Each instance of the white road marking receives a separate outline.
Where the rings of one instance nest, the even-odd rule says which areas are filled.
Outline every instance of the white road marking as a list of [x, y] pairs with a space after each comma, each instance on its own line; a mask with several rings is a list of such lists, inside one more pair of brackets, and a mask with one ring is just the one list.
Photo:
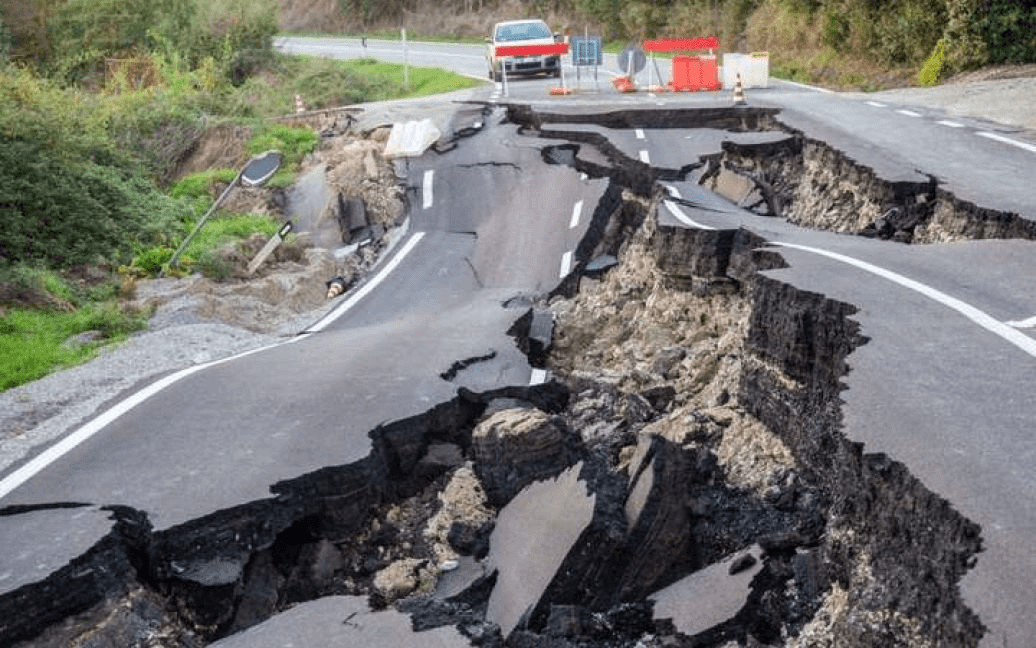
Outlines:
[[715, 228], [706, 225], [695, 221], [682, 212], [678, 206], [673, 202], [665, 199], [664, 204], [669, 211], [680, 221], [687, 225], [698, 229], [707, 230], [714, 230]]
[[995, 334], [1036, 358], [1036, 340], [1001, 322], [975, 307], [929, 286], [894, 272], [855, 258], [826, 250], [794, 244], [776, 242], [775, 245], [809, 252], [845, 263], [866, 271], [921, 294], [961, 314], [978, 325]]
[[650, 164], [650, 158], [648, 150], [641, 150], [639, 153], [639, 157], [642, 162], [646, 164]]
[[876, 101], [866, 101], [865, 103], [871, 106], [879, 108], [883, 108], [887, 105]]
[[952, 128], [961, 128], [965, 126], [958, 122], [953, 121], [949, 120], [941, 120], [937, 122], [938, 124]]
[[569, 229], [574, 229], [578, 226], [584, 202], [583, 200], [579, 200], [574, 206], [570, 222]]
[[665, 185], [666, 189], [673, 198], [681, 199], [682, 197], [680, 193], [677, 188], [671, 185]]
[[1036, 153], [1036, 146], [1028, 143], [1022, 142], [1009, 138], [993, 133], [982, 131], [978, 131], [976, 134], [983, 137], [1011, 145], [1032, 152]]
[[424, 174], [422, 194], [423, 194], [423, 209], [427, 210], [433, 206], [433, 188], [434, 170], [426, 170]]
[[559, 278], [563, 279], [571, 272], [573, 256], [573, 251], [567, 251], [562, 255]]
[[581, 181], [586, 182], [588, 179], [588, 175], [585, 173], [581, 173], [580, 176]]
[[[425, 232], [416, 232], [390, 261], [369, 281], [349, 297], [341, 304], [317, 323], [307, 329], [307, 334], [321, 331], [334, 321], [343, 315], [377, 287], [403, 260], [417, 245], [424, 238]], [[292, 341], [300, 339], [305, 336], [298, 336]]]
[[1032, 317], [1026, 320], [1014, 321], [1010, 321], [1004, 323], [1007, 325], [1016, 328], [1032, 328], [1036, 327], [1036, 317]]
[[638, 128], [639, 129], [635, 129], [635, 135], [637, 139], [641, 140], [645, 139], [645, 134], [643, 130]]
[[913, 111], [908, 110], [904, 109], [899, 109], [895, 111], [902, 115], [913, 117], [921, 117], [922, 115]]
[[547, 370], [534, 368], [531, 373], [530, 382], [530, 386], [533, 386], [545, 383], [547, 378]]
[[781, 79], [771, 79], [778, 84], [787, 84], [822, 93], [829, 94], [836, 94], [836, 92], [825, 88], [810, 85], [793, 81]]

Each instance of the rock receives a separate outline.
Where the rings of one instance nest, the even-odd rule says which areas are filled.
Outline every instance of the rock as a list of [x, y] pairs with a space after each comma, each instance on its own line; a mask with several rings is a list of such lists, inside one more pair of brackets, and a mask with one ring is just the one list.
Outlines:
[[472, 433], [472, 452], [475, 459], [475, 470], [485, 489], [489, 502], [495, 506], [502, 506], [526, 486], [535, 481], [556, 475], [568, 465], [564, 433], [552, 417], [537, 409], [511, 409], [498, 412], [481, 422]]
[[396, 561], [375, 574], [373, 581], [373, 585], [379, 595], [389, 602], [405, 597], [417, 589], [419, 582], [418, 570], [426, 561], [413, 558], [409, 558]]
[[436, 558], [440, 563], [455, 558], [455, 550], [467, 553], [475, 553], [479, 548], [479, 538], [485, 543], [485, 537], [492, 526], [494, 516], [488, 505], [486, 494], [469, 464], [458, 468], [438, 497], [442, 507], [428, 520], [422, 535], [432, 544]]

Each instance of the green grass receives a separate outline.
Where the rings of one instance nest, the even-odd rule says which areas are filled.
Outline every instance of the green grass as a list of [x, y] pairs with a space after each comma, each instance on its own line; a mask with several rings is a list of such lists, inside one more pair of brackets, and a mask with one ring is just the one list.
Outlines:
[[[55, 370], [75, 365], [92, 358], [103, 345], [123, 340], [131, 333], [146, 328], [147, 314], [125, 312], [112, 302], [97, 304], [89, 304], [72, 312], [20, 309], [9, 309], [0, 319], [0, 392], [42, 377]], [[63, 345], [72, 335], [97, 330], [104, 336], [98, 341], [77, 345]]]

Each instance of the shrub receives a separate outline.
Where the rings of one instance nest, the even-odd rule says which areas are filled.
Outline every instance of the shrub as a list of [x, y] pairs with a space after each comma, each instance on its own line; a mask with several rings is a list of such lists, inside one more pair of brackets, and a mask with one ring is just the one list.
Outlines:
[[940, 81], [945, 61], [946, 49], [946, 43], [945, 39], [940, 39], [937, 43], [931, 54], [922, 67], [918, 75], [918, 82], [924, 86], [934, 86]]
[[982, 17], [980, 22], [981, 32], [989, 53], [989, 62], [996, 64], [1036, 62], [1036, 3], [1017, 0], [992, 0], [988, 9]]
[[127, 255], [135, 242], [160, 241], [171, 237], [178, 228], [183, 205], [163, 195], [143, 177], [118, 167], [105, 167], [89, 162], [63, 163], [46, 154], [37, 143], [14, 139], [0, 138], [0, 263], [37, 262], [53, 267], [95, 263], [104, 259], [115, 260]]

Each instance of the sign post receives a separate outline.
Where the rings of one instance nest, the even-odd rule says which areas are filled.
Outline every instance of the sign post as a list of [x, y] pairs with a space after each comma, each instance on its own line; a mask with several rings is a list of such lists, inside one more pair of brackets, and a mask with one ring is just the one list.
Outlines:
[[291, 221], [287, 221], [278, 232], [273, 235], [265, 245], [250, 262], [247, 268], [247, 274], [252, 275], [258, 268], [283, 241], [293, 228]]

